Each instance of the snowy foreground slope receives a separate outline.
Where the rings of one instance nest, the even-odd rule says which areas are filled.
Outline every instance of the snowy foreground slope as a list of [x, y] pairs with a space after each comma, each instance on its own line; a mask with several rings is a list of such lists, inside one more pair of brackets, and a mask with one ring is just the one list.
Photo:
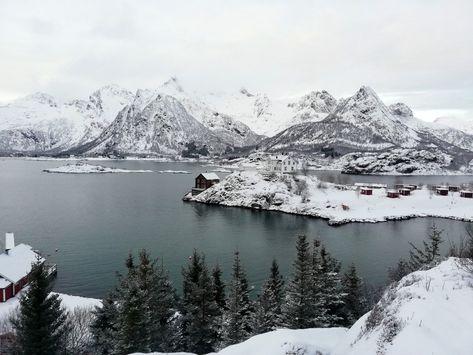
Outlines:
[[375, 189], [372, 196], [361, 195], [354, 186], [333, 184], [322, 182], [313, 176], [300, 176], [269, 174], [264, 174], [252, 171], [234, 172], [218, 183], [190, 200], [197, 202], [230, 206], [279, 211], [328, 219], [330, 224], [341, 224], [351, 222], [377, 222], [415, 217], [438, 217], [473, 221], [473, 199], [461, 198], [458, 192], [452, 193], [448, 196], [438, 196], [425, 187], [412, 192], [412, 196], [403, 196], [393, 199], [387, 198], [385, 189]]
[[223, 349], [217, 354], [224, 355], [285, 355], [289, 354], [306, 355], [433, 355], [466, 355], [472, 353], [473, 341], [471, 334], [473, 327], [473, 275], [460, 266], [457, 258], [450, 258], [430, 270], [415, 272], [405, 277], [397, 284], [388, 289], [373, 310], [362, 317], [348, 330], [344, 328], [289, 330], [283, 329], [255, 336], [244, 342]]

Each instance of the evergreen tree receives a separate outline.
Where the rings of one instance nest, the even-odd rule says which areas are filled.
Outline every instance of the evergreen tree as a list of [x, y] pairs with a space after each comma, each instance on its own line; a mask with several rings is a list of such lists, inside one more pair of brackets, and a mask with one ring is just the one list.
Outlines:
[[326, 312], [325, 318], [322, 322], [321, 326], [329, 327], [341, 325], [342, 321], [343, 295], [340, 291], [341, 282], [339, 273], [341, 266], [340, 262], [333, 257], [328, 253], [323, 245], [321, 246], [320, 257], [322, 276], [321, 280], [322, 284], [323, 292], [322, 296], [324, 305]]
[[400, 280], [405, 276], [412, 272], [409, 262], [402, 258], [401, 258], [396, 266], [396, 267], [388, 269], [388, 277], [390, 282], [395, 282]]
[[223, 338], [223, 316], [225, 312], [226, 308], [226, 304], [225, 285], [222, 279], [222, 272], [218, 264], [214, 268], [212, 272], [212, 283], [214, 295], [214, 299], [218, 307], [218, 313], [216, 317], [216, 321], [215, 326], [217, 331], [215, 343], [217, 347], [222, 342]]
[[93, 347], [98, 354], [112, 354], [112, 350], [115, 346], [117, 330], [116, 325], [118, 313], [117, 314], [116, 298], [114, 294], [110, 293], [102, 302], [102, 306], [96, 306], [93, 311], [94, 316], [94, 320], [91, 325], [90, 329], [93, 339]]
[[212, 280], [205, 262], [205, 257], [200, 255], [195, 250], [189, 264], [183, 271], [184, 282], [183, 289], [182, 313], [183, 315], [182, 323], [183, 327], [183, 333], [186, 345], [186, 350], [197, 353], [207, 353], [214, 351], [214, 345], [217, 339], [218, 329], [216, 329], [217, 322], [217, 318], [220, 313], [218, 306], [215, 299], [215, 294]]
[[367, 310], [367, 303], [363, 293], [363, 284], [362, 279], [358, 276], [356, 268], [354, 264], [351, 264], [347, 271], [344, 274], [342, 280], [342, 293], [344, 297], [343, 325], [348, 327], [355, 323]]
[[259, 334], [273, 330], [282, 325], [282, 316], [281, 311], [284, 295], [284, 282], [282, 277], [280, 274], [278, 265], [275, 259], [273, 260], [270, 271], [269, 277], [263, 285], [261, 294], [258, 298], [255, 313], [255, 319], [254, 334]]
[[24, 292], [20, 299], [20, 305], [19, 314], [13, 317], [11, 321], [16, 333], [17, 350], [18, 354], [33, 355], [52, 355], [65, 352], [65, 341], [68, 329], [67, 322], [67, 315], [57, 294], [50, 294], [51, 287], [46, 268], [43, 262], [39, 259], [33, 264], [29, 280], [29, 286]]
[[326, 325], [327, 309], [325, 303], [326, 301], [323, 280], [323, 271], [321, 263], [321, 244], [319, 240], [314, 240], [313, 244], [311, 262], [311, 270], [310, 268], [311, 276], [310, 284], [311, 292], [310, 296], [311, 308], [311, 327], [322, 327]]
[[233, 267], [232, 278], [229, 289], [230, 289], [227, 305], [227, 309], [225, 313], [225, 326], [224, 341], [225, 345], [231, 345], [245, 340], [251, 335], [252, 331], [251, 320], [253, 308], [249, 298], [249, 290], [246, 275], [241, 265], [240, 257], [238, 252], [235, 252]]
[[143, 299], [144, 317], [144, 332], [142, 336], [146, 338], [147, 346], [150, 350], [163, 352], [174, 350], [171, 341], [171, 325], [172, 317], [176, 310], [176, 294], [162, 263], [161, 266], [157, 266], [157, 260], [151, 260], [149, 255], [144, 249], [140, 254], [140, 263], [136, 273], [139, 288], [142, 294]]
[[284, 322], [287, 327], [294, 329], [300, 329], [312, 327], [313, 322], [313, 296], [313, 289], [311, 281], [311, 256], [308, 242], [306, 236], [302, 235], [298, 237], [296, 245], [296, 258], [294, 264], [294, 269], [292, 277], [289, 282], [286, 293], [286, 302], [283, 312]]
[[225, 289], [225, 285], [222, 279], [222, 272], [218, 264], [214, 267], [214, 268], [212, 272], [212, 281], [213, 283], [214, 297], [215, 300], [222, 313], [226, 306]]
[[443, 241], [442, 236], [442, 230], [438, 230], [435, 224], [431, 227], [431, 231], [428, 236], [428, 240], [423, 242], [423, 249], [416, 247], [413, 243], [409, 243], [411, 246], [409, 265], [411, 271], [415, 271], [420, 269], [426, 266], [431, 266], [439, 260], [440, 256], [440, 245]]
[[128, 353], [149, 351], [149, 344], [150, 340], [145, 329], [146, 323], [146, 305], [144, 301], [144, 294], [141, 289], [137, 277], [137, 268], [134, 264], [133, 256], [130, 253], [126, 261], [127, 273], [126, 277], [120, 276], [120, 285], [117, 291], [119, 301], [117, 305], [118, 315], [116, 324], [117, 328], [117, 337], [115, 345], [114, 353], [121, 354], [128, 354]]

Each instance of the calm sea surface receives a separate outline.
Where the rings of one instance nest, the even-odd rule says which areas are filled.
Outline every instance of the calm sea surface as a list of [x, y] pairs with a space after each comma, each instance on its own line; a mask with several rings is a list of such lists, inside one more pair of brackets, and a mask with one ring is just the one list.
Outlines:
[[[15, 232], [16, 243], [29, 243], [58, 265], [58, 277], [55, 284], [55, 291], [90, 297], [102, 297], [116, 282], [115, 272], [124, 270], [124, 260], [129, 251], [136, 252], [145, 247], [154, 256], [162, 259], [177, 289], [181, 287], [181, 266], [185, 264], [194, 248], [205, 253], [209, 263], [220, 263], [227, 279], [230, 273], [233, 251], [239, 250], [251, 284], [258, 288], [266, 276], [272, 259], [277, 258], [284, 274], [289, 275], [295, 250], [296, 236], [301, 233], [322, 240], [330, 251], [346, 265], [354, 262], [365, 279], [373, 285], [385, 282], [387, 268], [395, 264], [399, 257], [408, 255], [409, 242], [421, 243], [434, 221], [443, 230], [445, 239], [458, 242], [464, 234], [465, 223], [441, 219], [421, 218], [406, 221], [371, 224], [351, 224], [333, 228], [323, 220], [271, 212], [262, 212], [181, 202], [181, 198], [189, 189], [196, 174], [213, 169], [196, 163], [162, 163], [147, 161], [111, 161], [90, 163], [129, 169], [151, 169], [156, 173], [128, 174], [72, 175], [43, 173], [42, 169], [60, 166], [68, 162], [1, 159], [0, 167], [0, 241], [7, 230]], [[351, 183], [357, 181], [381, 182], [391, 184], [404, 181], [411, 183], [473, 183], [473, 176], [411, 177], [407, 178], [344, 176], [337, 172], [314, 172], [324, 180]], [[193, 173], [188, 175], [160, 174], [159, 170], [186, 170]], [[448, 248], [448, 241], [442, 246], [445, 252]]]

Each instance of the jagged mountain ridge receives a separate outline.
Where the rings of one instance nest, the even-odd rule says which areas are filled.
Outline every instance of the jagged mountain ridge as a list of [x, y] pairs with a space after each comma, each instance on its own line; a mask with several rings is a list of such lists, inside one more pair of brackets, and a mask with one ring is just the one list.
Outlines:
[[0, 106], [0, 152], [21, 152], [25, 153], [48, 152], [60, 152], [75, 146], [83, 144], [95, 138], [109, 125], [124, 106], [130, 103], [133, 97], [132, 93], [115, 85], [109, 85], [101, 88], [92, 93], [87, 100], [74, 100], [61, 102], [50, 95], [42, 93], [36, 93], [16, 100], [4, 106]]
[[194, 142], [198, 145], [207, 147], [210, 152], [223, 152], [228, 145], [219, 137], [189, 114], [180, 101], [171, 96], [159, 94], [145, 99], [139, 90], [133, 103], [124, 108], [110, 126], [105, 129], [100, 136], [93, 141], [70, 151], [81, 154], [135, 154], [139, 155], [146, 154], [180, 155], [188, 143]]
[[406, 105], [399, 103], [387, 106], [383, 103], [375, 92], [370, 87], [362, 87], [351, 97], [345, 100], [340, 100], [334, 111], [321, 121], [298, 124], [287, 129], [273, 137], [267, 139], [260, 145], [263, 150], [276, 151], [299, 151], [308, 153], [318, 151], [322, 149], [334, 149], [340, 154], [357, 151], [382, 151], [397, 148], [410, 148], [431, 150], [435, 149], [455, 156], [468, 155], [465, 159], [471, 159], [469, 154], [473, 149], [473, 136], [460, 131], [426, 123], [414, 118], [411, 111]]

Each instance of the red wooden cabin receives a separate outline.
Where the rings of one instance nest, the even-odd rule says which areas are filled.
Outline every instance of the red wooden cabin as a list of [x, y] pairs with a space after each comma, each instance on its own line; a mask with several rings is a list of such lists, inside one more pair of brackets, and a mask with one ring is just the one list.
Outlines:
[[396, 190], [388, 190], [387, 193], [387, 197], [390, 198], [398, 198], [399, 196], [399, 192]]
[[360, 193], [363, 195], [371, 195], [373, 194], [373, 190], [372, 188], [362, 187], [360, 189]]
[[463, 190], [461, 191], [460, 192], [460, 197], [467, 198], [473, 198], [473, 191]]

